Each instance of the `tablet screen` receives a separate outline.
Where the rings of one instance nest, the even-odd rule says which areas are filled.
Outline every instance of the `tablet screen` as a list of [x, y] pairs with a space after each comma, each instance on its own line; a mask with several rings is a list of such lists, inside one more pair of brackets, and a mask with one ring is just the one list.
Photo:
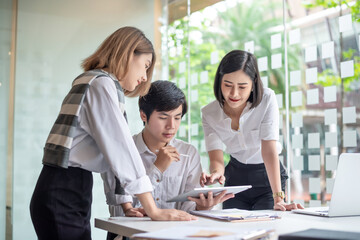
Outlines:
[[175, 197], [168, 200], [166, 201], [169, 202], [179, 202], [190, 201], [186, 198], [189, 197], [195, 197], [199, 198], [199, 194], [202, 193], [206, 196], [209, 191], [213, 192], [214, 197], [215, 196], [225, 190], [226, 190], [228, 195], [230, 193], [236, 194], [251, 188], [253, 186], [249, 185], [244, 185], [242, 186], [234, 186], [220, 187], [216, 187], [210, 188], [212, 187], [196, 188], [188, 192], [181, 194]]

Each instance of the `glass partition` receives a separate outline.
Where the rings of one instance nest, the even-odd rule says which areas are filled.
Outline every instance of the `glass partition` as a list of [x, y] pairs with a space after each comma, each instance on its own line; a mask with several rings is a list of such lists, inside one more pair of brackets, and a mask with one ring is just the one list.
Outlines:
[[[178, 133], [179, 138], [192, 143], [200, 152], [204, 170], [208, 170], [208, 158], [205, 148], [200, 109], [215, 99], [212, 86], [216, 70], [220, 60], [228, 52], [234, 49], [246, 50], [255, 54], [264, 86], [274, 90], [278, 101], [280, 116], [279, 128], [280, 139], [283, 149], [279, 158], [287, 168], [290, 178], [287, 184], [287, 200], [301, 203], [307, 206], [326, 205], [330, 199], [339, 155], [343, 152], [359, 152], [360, 109], [359, 94], [359, 76], [360, 72], [359, 41], [360, 26], [359, 21], [359, 1], [343, 1], [341, 6], [330, 1], [261, 1], [248, 1], [234, 0], [207, 2], [206, 6], [198, 8], [198, 0], [179, 1], [175, 7], [172, 1], [164, 1], [163, 48], [162, 59], [167, 67], [163, 70], [168, 72], [168, 79], [176, 83], [185, 93], [190, 106], [188, 114], [184, 118]], [[177, 10], [184, 14], [171, 14]], [[225, 154], [225, 162], [229, 161], [229, 156]]]
[[[14, 178], [13, 199], [13, 239], [36, 239], [35, 232], [30, 219], [29, 208], [30, 199], [42, 166], [41, 160], [45, 142], [52, 125], [56, 118], [63, 99], [70, 88], [73, 79], [82, 72], [80, 65], [83, 59], [92, 54], [104, 39], [118, 28], [129, 25], [142, 29], [149, 38], [153, 40], [154, 18], [153, 12], [154, 6], [153, 1], [64, 1], [58, 2], [38, 0], [32, 1], [25, 1], [19, 0], [18, 5], [17, 46], [15, 111], [14, 156]], [[92, 239], [106, 239], [106, 232], [94, 227], [94, 217], [110, 216], [105, 200], [102, 181], [98, 173], [94, 173], [93, 201], [92, 210]], [[140, 130], [132, 126], [143, 126], [137, 111], [128, 111], [128, 119], [134, 133]], [[136, 99], [127, 100], [127, 109], [138, 109]]]
[[294, 54], [294, 59], [298, 64], [289, 64], [289, 92], [290, 104], [289, 108], [290, 126], [290, 144], [288, 149], [291, 153], [292, 186], [291, 199], [311, 207], [326, 205], [330, 199], [339, 155], [344, 152], [359, 152], [359, 118], [360, 104], [358, 96], [359, 90], [359, 39], [360, 23], [355, 20], [359, 18], [359, 1], [341, 1], [342, 6], [332, 1], [311, 1], [304, 5], [293, 1], [287, 6], [288, 10], [287, 23], [288, 52]]
[[11, 199], [7, 198], [8, 194], [6, 185], [7, 179], [8, 166], [7, 162], [8, 158], [7, 152], [8, 148], [8, 124], [9, 90], [10, 68], [11, 30], [12, 4], [11, 0], [0, 1], [0, 240], [5, 240], [8, 232], [9, 236], [10, 225], [6, 223], [6, 218], [10, 219], [10, 215]]

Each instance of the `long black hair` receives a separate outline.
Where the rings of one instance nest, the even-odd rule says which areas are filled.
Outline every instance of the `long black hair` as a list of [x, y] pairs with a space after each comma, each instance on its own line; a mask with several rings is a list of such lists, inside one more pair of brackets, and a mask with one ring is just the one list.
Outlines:
[[222, 108], [224, 103], [224, 98], [221, 89], [221, 84], [223, 76], [230, 73], [240, 70], [244, 72], [251, 79], [253, 84], [253, 88], [248, 100], [248, 102], [251, 102], [252, 104], [250, 108], [254, 108], [261, 102], [264, 90], [263, 86], [258, 69], [256, 57], [252, 54], [248, 52], [240, 50], [233, 50], [225, 55], [221, 61], [219, 65], [215, 76], [214, 85], [214, 94], [219, 103]]

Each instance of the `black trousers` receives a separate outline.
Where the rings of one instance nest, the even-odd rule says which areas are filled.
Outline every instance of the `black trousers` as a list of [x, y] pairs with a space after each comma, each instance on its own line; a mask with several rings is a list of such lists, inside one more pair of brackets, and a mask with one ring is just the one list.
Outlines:
[[92, 173], [83, 169], [70, 167], [67, 169], [52, 167], [44, 165], [38, 180], [31, 200], [30, 207], [31, 218], [37, 235], [38, 239], [65, 240], [86, 240], [91, 239], [91, 232], [90, 223], [92, 196], [93, 177]]
[[[235, 208], [249, 210], [258, 210], [273, 209], [274, 203], [271, 187], [268, 178], [264, 164], [245, 164], [241, 163], [231, 156], [229, 164], [225, 167], [225, 178], [226, 176], [225, 186], [248, 185], [252, 185], [252, 188], [243, 192], [236, 194], [234, 198], [228, 200], [223, 203], [223, 209]], [[285, 168], [280, 161], [280, 168], [282, 191], [286, 191], [285, 190], [286, 179], [288, 178]]]

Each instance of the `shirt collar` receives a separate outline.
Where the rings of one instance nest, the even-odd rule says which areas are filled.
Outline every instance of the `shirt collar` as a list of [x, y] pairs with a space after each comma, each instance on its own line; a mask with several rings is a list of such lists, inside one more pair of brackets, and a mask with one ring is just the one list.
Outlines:
[[[250, 109], [252, 103], [248, 102], [247, 101], [245, 108], [243, 110], [242, 115], [246, 114]], [[223, 107], [222, 109], [219, 105], [219, 108], [221, 108], [221, 112], [220, 110], [222, 116], [222, 120], [229, 119], [230, 119], [230, 117], [226, 115], [223, 109]]]
[[135, 140], [134, 140], [140, 154], [141, 154], [145, 152], [151, 152], [146, 145], [143, 139], [142, 132], [142, 131], [135, 136]]
[[252, 104], [251, 102], [247, 102], [247, 103], [243, 111], [243, 114], [247, 113], [249, 111]]
[[[140, 133], [136, 135], [134, 140], [140, 154], [147, 152], [152, 153], [145, 143], [143, 137], [142, 132], [143, 134], [142, 130]], [[173, 138], [172, 138], [168, 144], [172, 146], [173, 146], [175, 137]]]

